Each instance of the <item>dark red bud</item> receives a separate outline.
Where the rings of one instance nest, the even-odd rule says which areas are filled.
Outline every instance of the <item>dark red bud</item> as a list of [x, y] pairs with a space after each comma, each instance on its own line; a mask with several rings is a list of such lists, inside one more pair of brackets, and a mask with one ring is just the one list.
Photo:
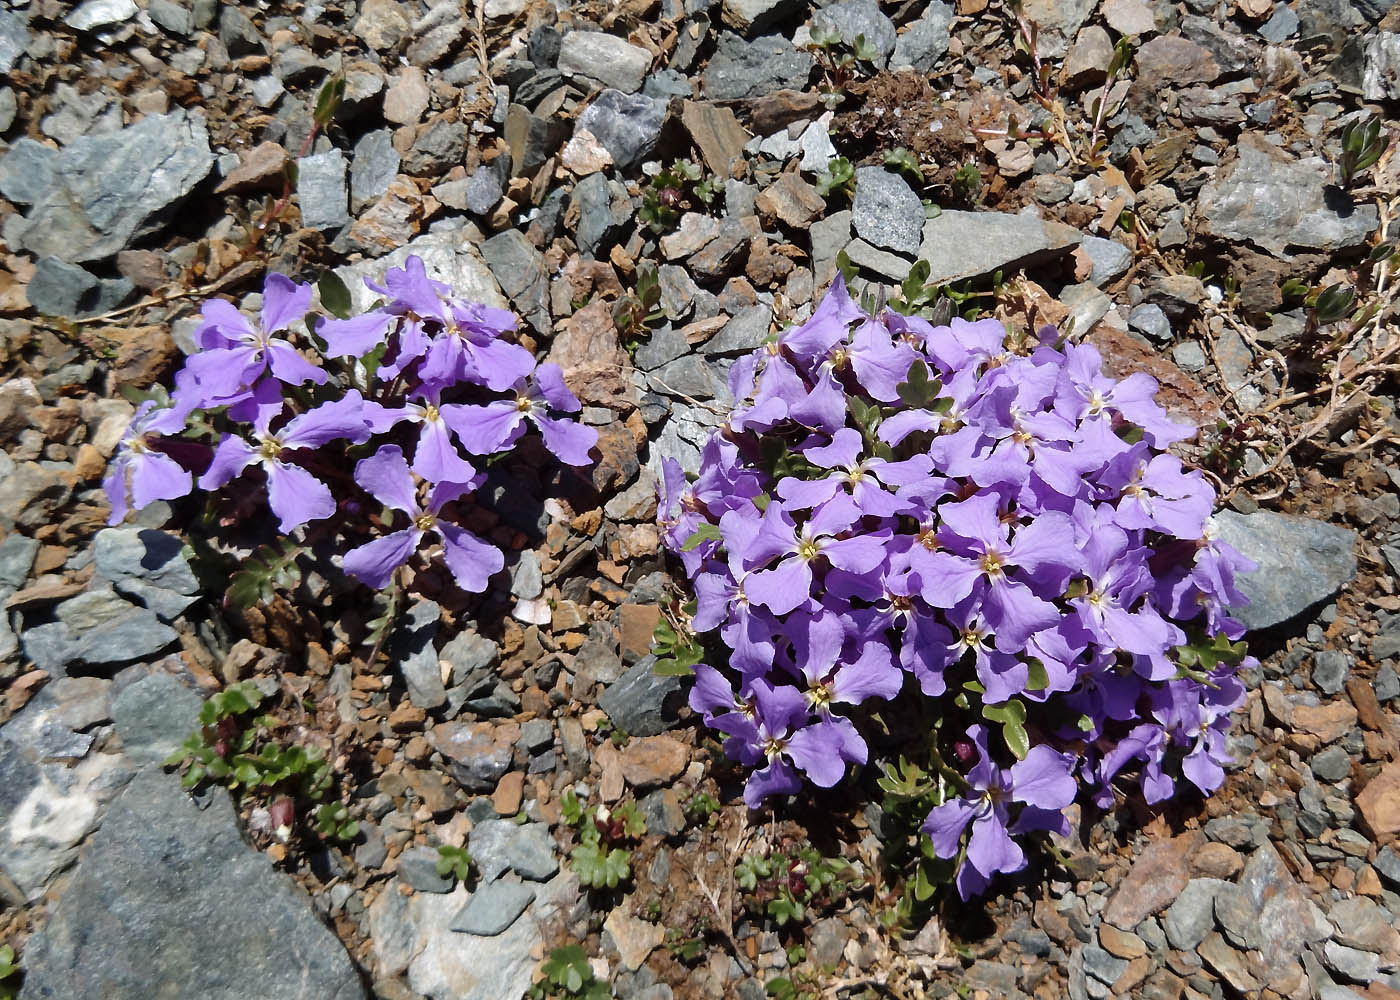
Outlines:
[[666, 187], [661, 190], [659, 197], [662, 204], [668, 207], [678, 207], [682, 199], [682, 194], [680, 190], [674, 187]]
[[269, 816], [273, 830], [289, 829], [293, 826], [295, 819], [295, 807], [292, 799], [284, 796], [274, 801], [269, 808]]
[[953, 752], [961, 769], [968, 769], [977, 762], [978, 752], [975, 746], [968, 740], [956, 740], [953, 745]]

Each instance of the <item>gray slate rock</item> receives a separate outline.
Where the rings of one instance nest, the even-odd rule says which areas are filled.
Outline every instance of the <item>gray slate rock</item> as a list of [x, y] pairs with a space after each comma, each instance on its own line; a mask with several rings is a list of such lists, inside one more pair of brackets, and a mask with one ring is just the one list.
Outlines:
[[1069, 253], [1083, 238], [1078, 230], [1057, 222], [1038, 219], [1030, 215], [987, 212], [945, 211], [924, 225], [922, 246], [918, 257], [930, 261], [929, 283], [943, 284], [991, 274], [1000, 269], [1009, 270], [1042, 262]]
[[919, 254], [925, 220], [925, 210], [918, 196], [901, 176], [880, 166], [865, 166], [856, 169], [853, 214], [856, 233], [874, 246], [911, 256]]
[[104, 313], [119, 306], [131, 296], [135, 289], [131, 281], [125, 278], [111, 279], [100, 279], [78, 265], [68, 263], [56, 257], [46, 256], [37, 261], [32, 279], [25, 289], [30, 305], [42, 315], [76, 318], [80, 319]]
[[599, 255], [612, 237], [630, 223], [633, 218], [631, 201], [624, 188], [614, 182], [610, 182], [602, 172], [589, 175], [574, 186], [570, 206], [577, 206], [578, 218], [575, 239], [580, 251], [589, 256]]
[[422, 130], [403, 159], [403, 171], [416, 176], [433, 176], [444, 172], [461, 163], [465, 155], [467, 144], [467, 127], [465, 123], [438, 117]]
[[803, 89], [814, 65], [813, 57], [807, 52], [798, 50], [785, 38], [779, 35], [766, 35], [747, 41], [738, 35], [726, 32], [721, 35], [716, 49], [701, 76], [705, 98], [721, 101], [759, 97], [782, 88]]
[[889, 61], [892, 71], [907, 67], [924, 74], [932, 72], [941, 58], [947, 53], [950, 43], [950, 27], [954, 12], [952, 6], [939, 0], [932, 0], [920, 17], [910, 25], [904, 33], [897, 36], [895, 47]]
[[130, 527], [112, 527], [100, 531], [94, 541], [94, 558], [97, 574], [115, 584], [120, 592], [122, 583], [129, 580], [139, 580], [181, 595], [198, 595], [199, 584], [182, 553], [183, 542], [176, 536], [159, 530]]
[[78, 31], [93, 32], [123, 23], [136, 15], [139, 7], [131, 0], [87, 0], [64, 18], [64, 23]]
[[14, 227], [15, 244], [39, 256], [54, 256], [70, 262], [96, 261], [113, 255], [137, 239], [157, 231], [164, 223], [167, 213], [208, 175], [214, 163], [203, 115], [181, 109], [165, 115], [149, 115], [136, 124], [112, 133], [82, 136], [66, 147], [51, 164], [53, 172], [43, 179], [43, 188], [22, 223]]
[[767, 304], [759, 303], [741, 310], [714, 336], [703, 345], [703, 352], [708, 355], [747, 353], [762, 346], [767, 338], [772, 317], [772, 310]]
[[327, 152], [304, 157], [298, 161], [297, 197], [304, 227], [320, 230], [331, 230], [347, 225], [350, 221], [347, 199], [347, 186], [346, 182], [347, 164], [343, 153], [336, 148]]
[[381, 296], [364, 286], [366, 276], [379, 284], [388, 268], [402, 268], [408, 256], [417, 256], [423, 261], [428, 278], [447, 284], [460, 299], [504, 309], [510, 307], [486, 265], [473, 251], [471, 244], [464, 241], [460, 233], [428, 233], [383, 257], [334, 269], [350, 291], [353, 311], [360, 312], [367, 311], [372, 303]]
[[720, 15], [725, 25], [747, 36], [779, 26], [782, 22], [795, 15], [803, 6], [798, 0], [723, 0]]
[[1085, 237], [1080, 244], [1081, 249], [1088, 255], [1092, 263], [1092, 268], [1088, 281], [1097, 286], [1101, 286], [1123, 275], [1131, 265], [1132, 251], [1118, 241], [1096, 237]]
[[356, 144], [353, 150], [349, 174], [351, 208], [357, 214], [374, 203], [385, 193], [399, 172], [401, 157], [392, 144], [392, 134], [387, 128], [366, 133]]
[[9, 73], [20, 56], [28, 48], [30, 41], [30, 34], [27, 27], [27, 19], [23, 14], [9, 10], [0, 10], [0, 73]]
[[519, 824], [509, 819], [494, 819], [475, 824], [469, 836], [469, 852], [484, 881], [493, 882], [509, 869], [524, 878], [533, 881], [547, 881], [558, 871], [559, 865], [554, 842], [547, 825], [542, 823]]
[[12, 591], [21, 587], [27, 580], [40, 547], [38, 540], [19, 534], [9, 534], [0, 544], [0, 588], [7, 588]]
[[853, 45], [857, 37], [863, 35], [866, 43], [871, 46], [886, 60], [896, 47], [896, 34], [893, 22], [883, 14], [875, 0], [840, 0], [815, 11], [812, 16], [812, 29], [837, 34], [846, 45]]
[[1197, 878], [1191, 880], [1165, 912], [1162, 919], [1164, 931], [1173, 948], [1188, 951], [1194, 950], [1204, 939], [1214, 925], [1215, 899], [1221, 888], [1231, 884], [1219, 879], [1209, 878]]
[[164, 30], [181, 37], [187, 37], [194, 31], [194, 18], [191, 10], [172, 0], [150, 0], [147, 11], [153, 21]]
[[1227, 510], [1214, 515], [1219, 537], [1259, 565], [1255, 572], [1238, 576], [1236, 584], [1252, 603], [1231, 613], [1249, 629], [1269, 628], [1291, 619], [1336, 593], [1356, 576], [1356, 532], [1303, 517], [1260, 511], [1246, 516]]
[[1351, 658], [1346, 652], [1338, 650], [1323, 650], [1314, 655], [1311, 676], [1313, 684], [1325, 694], [1334, 695], [1340, 693], [1350, 672]]
[[606, 86], [631, 94], [640, 90], [652, 60], [650, 52], [614, 35], [591, 31], [575, 30], [565, 35], [561, 41], [557, 65], [559, 72], [567, 76], [597, 81]]
[[198, 714], [204, 701], [199, 694], [182, 684], [168, 673], [158, 672], [148, 675], [122, 689], [112, 701], [112, 716], [122, 743], [124, 753], [138, 763], [160, 763], [173, 755], [188, 736], [199, 730]]
[[8, 200], [18, 205], [29, 205], [41, 199], [53, 183], [60, 156], [59, 151], [27, 137], [20, 137], [0, 161], [0, 193]]
[[1379, 223], [1376, 207], [1366, 204], [1357, 205], [1325, 183], [1330, 179], [1325, 164], [1294, 161], [1260, 139], [1247, 132], [1241, 137], [1237, 162], [1201, 188], [1196, 214], [1209, 234], [1227, 240], [1252, 243], [1278, 256], [1297, 249], [1332, 253], [1361, 246]]
[[535, 898], [536, 889], [532, 886], [522, 883], [497, 880], [481, 885], [472, 895], [467, 904], [453, 918], [449, 926], [454, 931], [484, 936], [495, 936], [502, 933], [514, 923]]
[[147, 1000], [156, 996], [200, 997], [204, 1000], [242, 1000], [247, 997], [282, 1000], [312, 996], [329, 1000], [355, 1000], [366, 995], [347, 954], [291, 879], [273, 871], [267, 857], [243, 843], [229, 796], [216, 788], [202, 810], [182, 791], [177, 779], [151, 767], [137, 776], [108, 812], [69, 885], [25, 950], [22, 1000], [99, 997], [109, 1000]]
[[587, 129], [607, 149], [617, 167], [625, 170], [648, 156], [655, 148], [667, 111], [666, 101], [610, 88], [602, 92], [584, 111], [578, 120], [577, 129]]
[[496, 279], [519, 313], [538, 331], [545, 332], [550, 330], [549, 283], [543, 255], [518, 229], [508, 229], [481, 243], [481, 253]]
[[438, 629], [441, 607], [431, 600], [418, 600], [412, 606], [396, 631], [390, 653], [397, 658], [399, 670], [404, 678], [410, 701], [421, 709], [433, 709], [442, 705], [447, 699], [434, 642]]
[[403, 882], [420, 892], [439, 893], [451, 892], [456, 879], [451, 874], [443, 875], [438, 873], [437, 866], [440, 856], [435, 848], [420, 845], [407, 848], [398, 856], [396, 874]]
[[641, 658], [602, 693], [599, 703], [614, 724], [633, 736], [657, 736], [678, 724], [677, 710], [680, 703], [681, 685], [678, 677], [658, 677], [654, 672], [655, 656], [648, 655]]

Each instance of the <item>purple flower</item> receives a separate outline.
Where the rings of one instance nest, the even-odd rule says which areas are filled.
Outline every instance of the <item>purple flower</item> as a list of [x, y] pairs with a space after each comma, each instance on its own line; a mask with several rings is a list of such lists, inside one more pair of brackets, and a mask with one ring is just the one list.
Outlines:
[[482, 405], [449, 404], [442, 407], [442, 416], [453, 429], [464, 447], [472, 454], [490, 454], [510, 446], [523, 434], [527, 420], [538, 428], [547, 448], [565, 464], [581, 466], [589, 463], [589, 451], [597, 444], [598, 431], [574, 421], [552, 416], [549, 411], [578, 412], [581, 408], [577, 399], [565, 384], [559, 366], [552, 364], [540, 365], [529, 382], [520, 379], [515, 386], [515, 398]]
[[209, 467], [198, 483], [203, 490], [218, 489], [252, 465], [260, 465], [266, 472], [269, 504], [280, 520], [279, 529], [285, 534], [311, 521], [334, 515], [337, 506], [327, 486], [295, 460], [299, 449], [316, 449], [333, 440], [347, 439], [358, 444], [368, 439], [370, 433], [364, 418], [362, 396], [352, 389], [339, 399], [292, 418], [274, 431], [269, 425], [284, 409], [278, 385], [266, 382], [254, 392], [260, 410], [253, 422], [257, 444], [234, 435], [225, 435], [218, 446]]
[[312, 287], [308, 284], [296, 284], [281, 274], [269, 273], [264, 288], [260, 324], [255, 328], [229, 301], [211, 298], [202, 308], [204, 322], [194, 333], [201, 350], [187, 358], [185, 369], [199, 398], [195, 404], [204, 407], [223, 406], [246, 396], [266, 371], [283, 384], [298, 385], [309, 381], [319, 385], [327, 382], [328, 374], [305, 360], [287, 340], [272, 336], [304, 317], [310, 306]]
[[781, 557], [773, 567], [752, 572], [747, 581], [748, 600], [768, 608], [775, 615], [787, 614], [810, 599], [814, 578], [813, 569], [820, 559], [846, 571], [859, 574], [872, 572], [885, 561], [884, 542], [889, 534], [888, 530], [840, 538], [834, 536], [847, 528], [840, 511], [816, 515], [799, 527], [778, 502], [772, 502], [764, 513], [761, 529], [755, 534], [747, 555], [750, 569], [765, 565], [775, 557]]
[[417, 391], [400, 407], [385, 407], [375, 403], [365, 403], [366, 420], [374, 433], [386, 432], [401, 423], [418, 424], [420, 428], [412, 470], [427, 481], [461, 483], [471, 481], [478, 471], [458, 453], [439, 401], [440, 391], [424, 387]]
[[387, 445], [356, 465], [355, 481], [382, 503], [409, 516], [409, 527], [381, 537], [347, 552], [343, 563], [345, 571], [377, 589], [387, 585], [396, 569], [408, 561], [419, 549], [425, 536], [432, 536], [442, 544], [444, 561], [463, 590], [478, 594], [486, 589], [491, 576], [504, 568], [504, 557], [500, 550], [468, 531], [439, 517], [442, 508], [474, 488], [480, 481], [465, 483], [440, 482], [434, 486], [425, 505], [419, 503], [413, 478], [401, 449], [393, 445]]
[[[1044, 745], [1033, 747], [1024, 759], [1004, 770], [993, 762], [987, 740], [987, 729], [975, 724], [966, 730], [979, 756], [967, 776], [970, 793], [933, 808], [921, 829], [931, 837], [937, 856], [950, 859], [958, 858], [963, 832], [971, 825], [964, 864], [960, 867], [956, 881], [963, 899], [980, 893], [994, 874], [1018, 872], [1025, 864], [1024, 853], [1011, 835], [1030, 830], [1068, 830], [1068, 824], [1059, 812], [1074, 800], [1076, 787], [1073, 775], [1073, 758]], [[1012, 803], [1024, 804], [1014, 823], [1009, 815]]]
[[118, 446], [118, 450], [103, 481], [103, 486], [112, 508], [108, 524], [119, 524], [130, 509], [141, 509], [153, 502], [186, 496], [192, 488], [192, 474], [170, 456], [158, 450], [157, 435], [177, 435], [185, 429], [192, 406], [177, 399], [173, 405], [161, 407], [153, 400], [147, 400], [138, 407]]

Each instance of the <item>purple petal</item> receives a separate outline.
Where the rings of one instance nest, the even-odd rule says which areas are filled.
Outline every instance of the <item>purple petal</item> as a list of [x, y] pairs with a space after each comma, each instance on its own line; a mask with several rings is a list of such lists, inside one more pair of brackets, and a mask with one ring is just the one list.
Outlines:
[[599, 435], [596, 429], [582, 424], [574, 420], [555, 418], [536, 413], [532, 414], [534, 422], [539, 429], [547, 449], [561, 461], [571, 466], [584, 466], [590, 464], [589, 453], [597, 443]]
[[997, 810], [989, 809], [974, 820], [968, 846], [967, 861], [982, 874], [989, 877], [999, 872], [1014, 872], [1025, 866], [1025, 858], [1021, 848], [1011, 838]]
[[289, 385], [299, 385], [309, 381], [318, 385], [326, 383], [328, 374], [307, 361], [287, 342], [279, 340], [270, 340], [267, 345], [267, 353], [268, 363], [274, 376], [280, 381]]
[[523, 423], [523, 413], [513, 401], [503, 400], [484, 405], [448, 404], [440, 408], [441, 416], [457, 435], [458, 440], [469, 453], [483, 455], [495, 452], [508, 445], [518, 435]]
[[274, 272], [268, 274], [264, 285], [261, 324], [264, 332], [270, 334], [285, 329], [309, 312], [313, 290], [311, 285], [294, 283], [284, 275]]
[[328, 488], [312, 474], [301, 467], [278, 461], [264, 462], [267, 472], [269, 505], [280, 520], [279, 529], [283, 534], [288, 534], [310, 521], [329, 517], [335, 513], [337, 506]]
[[568, 412], [580, 412], [581, 405], [574, 393], [566, 386], [560, 366], [553, 363], [543, 363], [534, 371], [534, 380], [541, 397], [553, 409]]
[[147, 451], [138, 455], [133, 455], [129, 467], [129, 473], [132, 504], [138, 510], [156, 501], [173, 499], [187, 495], [192, 488], [192, 475], [169, 456], [158, 452]]
[[1030, 750], [1025, 759], [1013, 765], [1010, 770], [1014, 799], [1046, 809], [1063, 809], [1074, 800], [1077, 788], [1072, 772], [1074, 760], [1045, 745], [1037, 745]]
[[833, 732], [822, 724], [815, 724], [796, 731], [786, 742], [784, 750], [799, 770], [803, 770], [817, 787], [831, 787], [839, 783], [845, 772], [845, 763], [837, 752], [840, 742]]
[[357, 483], [383, 504], [414, 517], [420, 512], [413, 479], [402, 451], [397, 445], [384, 445], [375, 454], [358, 462], [354, 476]]
[[718, 713], [732, 711], [736, 706], [735, 694], [730, 684], [718, 670], [704, 663], [697, 663], [695, 667], [695, 681], [688, 698], [688, 702], [693, 711], [706, 717], [707, 721]]
[[445, 422], [439, 420], [426, 420], [422, 423], [412, 469], [422, 478], [431, 482], [465, 483], [476, 476], [476, 469], [463, 459], [450, 438]]
[[443, 557], [459, 586], [468, 593], [480, 593], [487, 589], [490, 577], [504, 568], [504, 557], [500, 550], [463, 528], [444, 522], [439, 522], [434, 526], [443, 538]]
[[205, 322], [195, 334], [196, 342], [205, 350], [227, 348], [254, 338], [255, 334], [250, 322], [232, 303], [224, 299], [214, 298], [205, 302], [201, 308], [201, 314]]
[[790, 613], [809, 598], [812, 581], [812, 574], [807, 562], [792, 556], [782, 561], [772, 569], [752, 573], [745, 580], [745, 590], [751, 602], [768, 608], [775, 616]]
[[977, 812], [977, 804], [961, 797], [944, 803], [932, 809], [921, 828], [931, 839], [936, 853], [940, 858], [951, 859], [956, 858], [959, 851], [961, 834]]
[[333, 400], [294, 418], [278, 432], [278, 437], [287, 448], [318, 448], [332, 440], [348, 439], [355, 443], [362, 443], [369, 438], [369, 430], [364, 416], [363, 399], [358, 391], [351, 389], [341, 399]]
[[749, 777], [745, 787], [744, 796], [745, 803], [748, 808], [755, 809], [760, 807], [766, 798], [772, 795], [792, 795], [801, 791], [802, 783], [795, 770], [789, 762], [779, 757], [760, 770], [754, 771]]
[[422, 532], [415, 528], [391, 533], [348, 551], [343, 558], [343, 570], [374, 589], [381, 589], [388, 585], [396, 569], [408, 561], [417, 549]]
[[385, 311], [376, 310], [346, 319], [324, 319], [317, 328], [315, 333], [327, 343], [326, 355], [330, 357], [345, 357], [362, 358], [384, 343], [393, 315]]
[[220, 442], [215, 451], [208, 468], [198, 481], [199, 487], [204, 490], [218, 489], [237, 476], [249, 465], [258, 459], [260, 452], [242, 438], [227, 434]]

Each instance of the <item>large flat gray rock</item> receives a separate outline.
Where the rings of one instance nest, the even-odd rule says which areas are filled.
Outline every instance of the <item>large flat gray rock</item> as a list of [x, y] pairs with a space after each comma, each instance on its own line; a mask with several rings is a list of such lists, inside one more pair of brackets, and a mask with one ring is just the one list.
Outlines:
[[1082, 240], [1078, 230], [1058, 222], [1039, 219], [1032, 215], [983, 212], [945, 211], [924, 225], [920, 257], [931, 263], [930, 284], [944, 284], [992, 274], [996, 271], [1033, 265], [1068, 253]]
[[1268, 628], [1283, 623], [1327, 599], [1355, 577], [1357, 565], [1354, 550], [1358, 535], [1353, 531], [1304, 517], [1261, 511], [1246, 515], [1227, 510], [1214, 515], [1219, 537], [1259, 565], [1255, 572], [1238, 576], [1236, 585], [1251, 600], [1248, 607], [1233, 610], [1234, 616], [1250, 630]]
[[306, 1000], [357, 1000], [366, 994], [343, 946], [315, 914], [307, 898], [291, 879], [274, 871], [267, 857], [245, 845], [238, 831], [230, 798], [215, 790], [206, 809], [200, 809], [172, 776], [150, 767], [137, 776], [111, 808], [44, 928], [31, 938], [24, 955], [25, 980], [20, 1000], [68, 1000], [78, 997], [130, 1000], [173, 997], [207, 1000]]

